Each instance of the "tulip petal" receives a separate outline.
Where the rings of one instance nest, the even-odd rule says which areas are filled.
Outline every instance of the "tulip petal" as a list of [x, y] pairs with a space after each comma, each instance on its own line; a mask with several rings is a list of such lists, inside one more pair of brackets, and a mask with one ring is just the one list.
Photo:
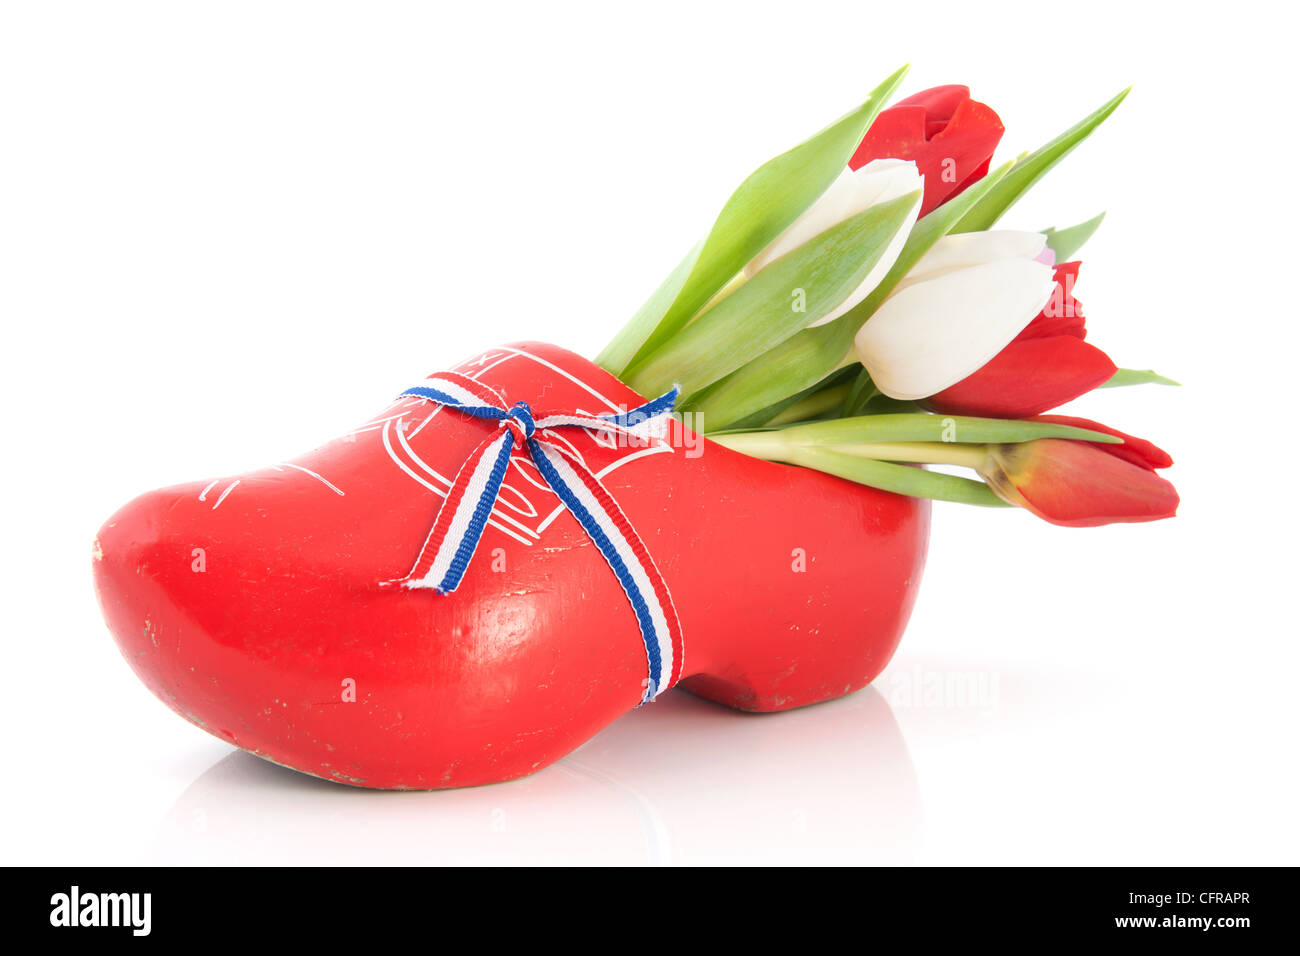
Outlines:
[[1056, 264], [1054, 275], [1056, 286], [1051, 297], [1040, 314], [1017, 336], [1017, 340], [1032, 338], [1044, 338], [1059, 335], [1070, 335], [1083, 340], [1086, 336], [1086, 322], [1082, 305], [1073, 295], [1073, 289], [1078, 275], [1080, 261]]
[[1113, 455], [1089, 443], [1058, 439], [1044, 439], [1023, 444], [995, 446], [985, 477], [996, 494], [1054, 524], [1073, 527], [1087, 527], [1111, 523], [1148, 521], [1174, 516], [1180, 500], [1174, 486], [1150, 470]]
[[920, 107], [929, 121], [937, 123], [947, 123], [962, 104], [970, 99], [970, 91], [968, 86], [957, 84], [951, 84], [933, 87], [916, 93], [899, 101], [891, 110], [910, 107]]
[[1153, 443], [1091, 420], [1079, 417], [1058, 415], [1037, 415], [1033, 420], [1046, 423], [1077, 427], [1108, 434], [1123, 440], [1123, 444], [1089, 443], [1098, 448], [1148, 469], [1159, 469], [1171, 466], [1174, 462], [1171, 456]]
[[975, 373], [929, 398], [927, 405], [938, 412], [996, 418], [1026, 418], [1059, 406], [1101, 385], [1114, 374], [1116, 367], [1105, 353], [1075, 337], [1066, 335], [1046, 338], [1015, 340]]
[[923, 399], [961, 381], [993, 358], [1037, 315], [1055, 288], [1051, 269], [1028, 258], [1002, 259], [945, 273], [895, 292], [857, 333], [854, 349], [879, 389], [889, 397], [906, 400]]
[[1011, 230], [993, 230], [983, 232], [948, 235], [940, 239], [922, 256], [898, 285], [897, 290], [958, 270], [1002, 259], [1017, 258], [1034, 261], [1046, 247], [1046, 238], [1040, 233]]
[[1058, 300], [1059, 285], [1047, 306], [1017, 337], [1016, 341], [1039, 339], [1067, 336], [1080, 340], [1086, 339], [1086, 323], [1081, 304], [1072, 298], [1066, 299], [1064, 307], [1054, 308]]
[[870, 207], [923, 188], [923, 183], [913, 163], [895, 159], [882, 159], [855, 170], [847, 168], [835, 179], [825, 192], [767, 247], [744, 267], [745, 276], [750, 277], [775, 260], [801, 246], [830, 228]]

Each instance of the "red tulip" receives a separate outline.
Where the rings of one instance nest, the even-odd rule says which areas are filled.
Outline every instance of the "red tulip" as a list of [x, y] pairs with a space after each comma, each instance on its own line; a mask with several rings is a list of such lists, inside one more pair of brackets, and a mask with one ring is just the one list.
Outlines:
[[1180, 500], [1174, 486], [1154, 471], [1173, 463], [1171, 458], [1154, 444], [1087, 420], [1063, 416], [1043, 416], [1036, 419], [1098, 430], [1124, 439], [1123, 445], [1058, 439], [1042, 439], [1021, 443], [989, 446], [989, 457], [980, 472], [992, 489], [1007, 502], [1025, 508], [1053, 524], [1080, 528], [1111, 523], [1151, 521], [1174, 516]]
[[920, 215], [924, 215], [980, 178], [988, 171], [990, 160], [1004, 130], [998, 115], [989, 106], [971, 99], [968, 86], [948, 85], [922, 91], [881, 112], [867, 132], [849, 164], [855, 170], [876, 159], [891, 158], [914, 161], [925, 178], [925, 192]]
[[975, 373], [927, 399], [928, 406], [937, 412], [1001, 418], [1026, 418], [1057, 407], [1101, 385], [1116, 373], [1116, 366], [1105, 353], [1084, 341], [1086, 330], [1082, 307], [1072, 294], [1080, 262], [1069, 262], [1056, 266], [1057, 289], [1045, 307], [1013, 341]]

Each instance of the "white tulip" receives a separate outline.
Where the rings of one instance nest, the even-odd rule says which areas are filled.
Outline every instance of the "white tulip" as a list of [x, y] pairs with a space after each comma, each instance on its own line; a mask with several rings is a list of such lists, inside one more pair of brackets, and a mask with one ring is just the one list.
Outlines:
[[933, 245], [856, 335], [854, 351], [882, 393], [895, 399], [916, 400], [940, 392], [978, 370], [1013, 340], [1046, 305], [1055, 289], [1054, 273], [1042, 234], [1007, 231], [991, 231], [948, 236]]
[[[867, 164], [856, 171], [846, 168], [818, 199], [745, 267], [743, 276], [747, 279], [775, 260], [796, 249], [832, 227], [870, 208], [923, 189], [924, 181], [913, 162], [894, 159], [878, 159]], [[905, 221], [868, 274], [854, 291], [832, 311], [810, 325], [821, 325], [841, 316], [865, 299], [880, 282], [895, 262], [916, 220], [920, 207], [919, 198]]]

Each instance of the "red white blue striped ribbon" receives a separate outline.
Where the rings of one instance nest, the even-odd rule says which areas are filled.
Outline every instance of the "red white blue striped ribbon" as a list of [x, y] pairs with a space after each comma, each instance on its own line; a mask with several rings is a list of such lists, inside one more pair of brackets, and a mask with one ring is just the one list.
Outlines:
[[612, 436], [644, 437], [637, 426], [671, 412], [677, 395], [676, 389], [633, 410], [616, 415], [596, 416], [574, 410], [534, 413], [524, 401], [507, 408], [505, 398], [490, 387], [458, 373], [444, 371], [399, 395], [425, 399], [474, 417], [497, 422], [498, 431], [484, 440], [459, 469], [412, 570], [396, 583], [408, 588], [427, 588], [446, 595], [458, 588], [491, 515], [514, 449], [526, 448], [539, 472], [596, 545], [616, 575], [633, 608], [646, 649], [649, 674], [643, 703], [674, 685], [682, 674], [683, 642], [680, 624], [665, 582], [642, 541], [615, 500], [585, 464], [564, 442], [546, 438], [551, 429], [586, 428]]

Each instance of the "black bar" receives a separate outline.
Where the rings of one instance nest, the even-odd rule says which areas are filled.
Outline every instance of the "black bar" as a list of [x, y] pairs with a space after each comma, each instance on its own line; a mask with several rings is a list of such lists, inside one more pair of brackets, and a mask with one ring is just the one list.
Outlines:
[[622, 933], [649, 940], [700, 919], [751, 943], [764, 943], [772, 933], [792, 934], [810, 950], [847, 934], [871, 942], [882, 928], [925, 947], [940, 941], [970, 942], [1120, 939], [1181, 945], [1203, 939], [1232, 946], [1286, 930], [1291, 923], [1290, 889], [1295, 875], [1288, 869], [916, 869], [684, 872], [649, 874], [642, 886], [634, 873], [610, 879], [575, 871], [547, 875], [505, 874], [484, 869], [451, 873], [428, 869], [192, 869], [37, 868], [9, 870], [16, 890], [5, 893], [6, 925], [89, 942], [112, 936], [132, 942], [150, 940], [219, 942], [280, 937], [297, 943], [379, 942], [398, 932], [450, 943], [453, 930], [460, 949], [478, 943], [495, 949], [510, 933], [531, 927], [560, 941], [575, 933], [589, 945], [626, 946]]

